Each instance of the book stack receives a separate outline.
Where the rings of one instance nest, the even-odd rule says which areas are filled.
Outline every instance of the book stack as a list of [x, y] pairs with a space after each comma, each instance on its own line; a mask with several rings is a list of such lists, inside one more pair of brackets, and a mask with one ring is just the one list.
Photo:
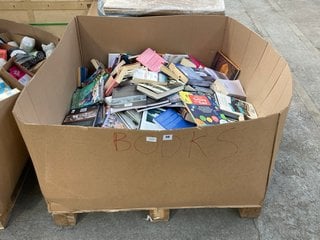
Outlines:
[[151, 130], [169, 130], [194, 127], [202, 127], [229, 123], [257, 118], [257, 114], [253, 105], [246, 101], [246, 93], [239, 79], [240, 69], [234, 62], [221, 52], [217, 52], [210, 67], [207, 66], [194, 56], [187, 54], [160, 54], [150, 48], [136, 55], [124, 53], [109, 53], [107, 66], [95, 59], [91, 60], [94, 70], [88, 76], [89, 69], [83, 66], [78, 68], [77, 88], [73, 94], [69, 111], [63, 121], [64, 125], [76, 125], [109, 128]]

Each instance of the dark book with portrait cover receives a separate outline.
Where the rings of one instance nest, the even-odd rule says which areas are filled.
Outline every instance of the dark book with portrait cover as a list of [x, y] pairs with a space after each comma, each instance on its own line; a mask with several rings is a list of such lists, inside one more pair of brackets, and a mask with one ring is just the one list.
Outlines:
[[229, 80], [236, 80], [240, 73], [240, 68], [230, 59], [220, 51], [218, 51], [215, 56], [213, 62], [211, 66], [211, 68], [222, 73], [226, 75]]

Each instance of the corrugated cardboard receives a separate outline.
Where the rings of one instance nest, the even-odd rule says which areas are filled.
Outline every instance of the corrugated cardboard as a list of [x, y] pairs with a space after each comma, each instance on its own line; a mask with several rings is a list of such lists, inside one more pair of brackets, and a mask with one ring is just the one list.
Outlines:
[[[201, 207], [258, 207], [262, 206], [272, 168], [280, 142], [282, 132], [292, 93], [292, 82], [289, 69], [286, 63], [267, 42], [233, 19], [223, 16], [165, 16], [140, 18], [77, 17], [69, 25], [60, 45], [19, 97], [13, 112], [32, 158], [40, 184], [50, 212], [75, 212], [131, 209]], [[247, 92], [248, 100], [254, 104], [259, 114], [259, 119], [218, 126], [169, 131], [141, 131], [114, 129], [107, 129], [60, 125], [68, 110], [72, 93], [76, 87], [76, 68], [82, 65], [88, 66], [91, 57], [105, 62], [107, 53], [114, 52], [140, 53], [148, 47], [155, 49], [159, 52], [178, 53], [187, 53], [196, 57], [205, 64], [210, 65], [216, 52], [221, 50], [242, 68], [239, 78]], [[148, 137], [155, 137], [157, 142], [149, 142]], [[172, 135], [172, 141], [166, 141], [166, 135]]]
[[[4, 100], [0, 101], [0, 221], [0, 225], [4, 224], [8, 214], [8, 212], [12, 207], [13, 202], [12, 195], [29, 155], [26, 147], [12, 114], [12, 110], [18, 95], [17, 94]], [[30, 26], [0, 19], [0, 33], [6, 33], [31, 36], [44, 43], [52, 42], [56, 43], [58, 42], [58, 38], [48, 33]], [[6, 76], [1, 75], [2, 79]], [[11, 87], [17, 87], [12, 85], [11, 85]], [[1, 74], [3, 74], [2, 70]]]

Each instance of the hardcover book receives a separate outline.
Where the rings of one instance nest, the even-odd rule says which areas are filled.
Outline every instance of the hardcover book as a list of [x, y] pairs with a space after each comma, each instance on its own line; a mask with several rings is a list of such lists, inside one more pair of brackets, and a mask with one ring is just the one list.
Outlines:
[[234, 63], [226, 56], [220, 51], [219, 50], [216, 54], [212, 64], [211, 68], [224, 74], [231, 80], [237, 79], [237, 78], [240, 73], [240, 68]]

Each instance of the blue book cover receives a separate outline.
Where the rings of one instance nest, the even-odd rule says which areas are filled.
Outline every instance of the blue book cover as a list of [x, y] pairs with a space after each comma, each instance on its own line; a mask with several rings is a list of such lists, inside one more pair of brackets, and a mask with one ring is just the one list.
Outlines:
[[196, 125], [185, 120], [184, 119], [181, 115], [174, 110], [172, 109], [167, 109], [166, 111], [160, 114], [155, 118], [154, 117], [154, 121], [160, 125], [164, 128], [168, 130], [183, 128], [193, 127]]
[[3, 81], [0, 77], [0, 94], [2, 94], [2, 93], [10, 91], [11, 89], [8, 84], [5, 83], [4, 80]]

